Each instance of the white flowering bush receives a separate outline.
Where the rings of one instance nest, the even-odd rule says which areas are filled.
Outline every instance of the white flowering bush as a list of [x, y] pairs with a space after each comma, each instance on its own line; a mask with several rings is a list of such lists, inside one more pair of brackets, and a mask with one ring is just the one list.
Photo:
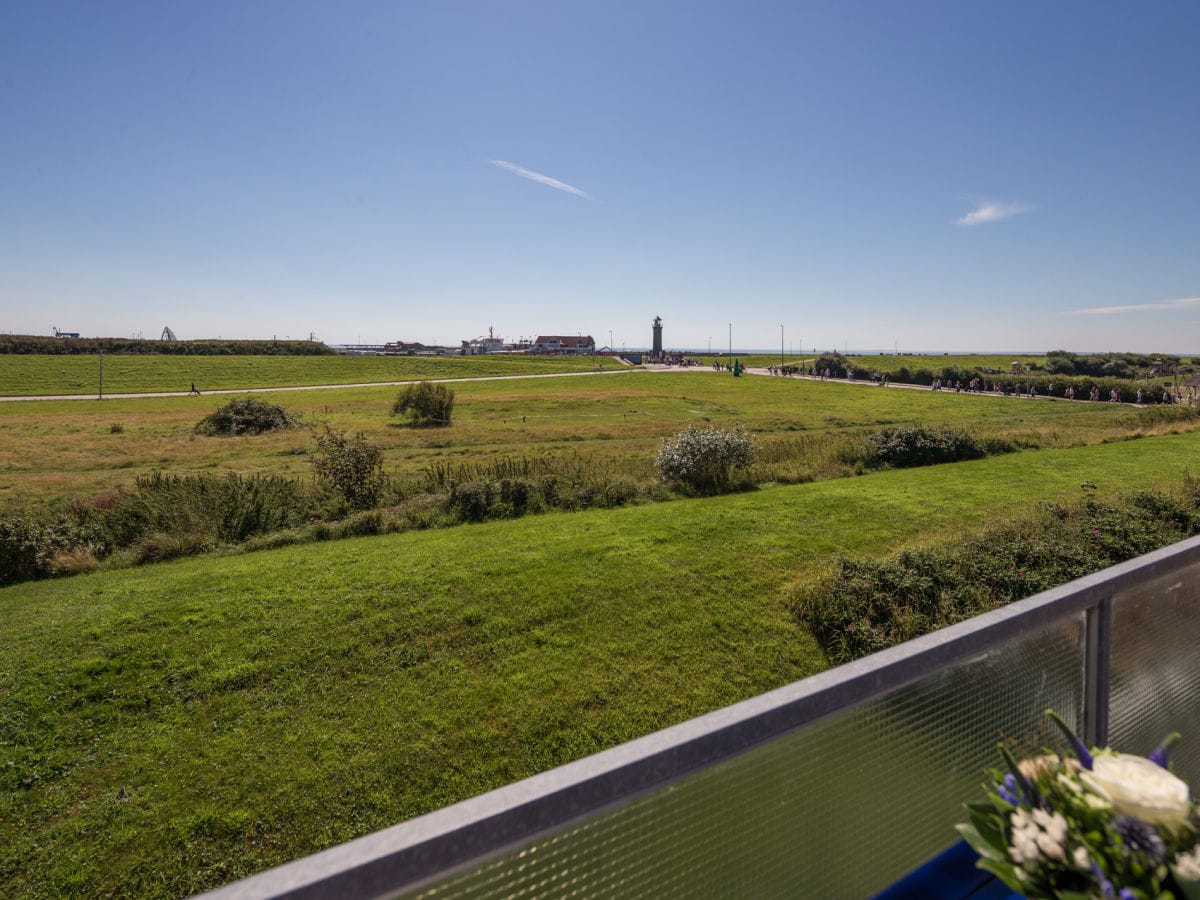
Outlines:
[[1063, 731], [1075, 755], [1062, 757], [1052, 753], [1018, 762], [1006, 748], [1000, 747], [1007, 771], [991, 771], [992, 782], [985, 803], [969, 804], [970, 821], [957, 829], [980, 856], [979, 865], [1026, 898], [1101, 898], [1115, 900], [1154, 900], [1200, 898], [1200, 848], [1197, 844], [1198, 810], [1187, 785], [1168, 769], [1168, 748], [1179, 735], [1172, 735], [1147, 758], [1087, 747], [1053, 711], [1046, 712]]
[[730, 430], [710, 426], [702, 429], [692, 426], [664, 440], [654, 462], [663, 480], [685, 484], [697, 490], [715, 492], [728, 488], [732, 471], [749, 466], [753, 462], [755, 450], [753, 439], [740, 429]]

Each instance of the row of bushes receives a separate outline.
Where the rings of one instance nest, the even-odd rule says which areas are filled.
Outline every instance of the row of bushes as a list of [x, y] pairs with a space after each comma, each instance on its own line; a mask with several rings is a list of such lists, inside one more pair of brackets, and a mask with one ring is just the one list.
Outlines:
[[336, 355], [336, 351], [324, 344], [316, 341], [214, 340], [170, 341], [117, 338], [113, 337], [93, 338], [62, 338], [33, 335], [13, 335], [0, 335], [0, 354], [33, 354], [68, 355], [95, 354], [102, 350], [106, 353], [119, 354], [196, 355]]
[[1149, 377], [1150, 372], [1159, 365], [1169, 369], [1181, 364], [1180, 357], [1166, 354], [1107, 353], [1103, 354], [1079, 354], [1063, 350], [1053, 350], [1048, 353], [1043, 369], [1047, 374], [1060, 375], [1074, 375], [1134, 379]]
[[[132, 485], [72, 505], [67, 513], [50, 522], [26, 516], [0, 522], [0, 584], [81, 570], [115, 554], [117, 561], [134, 564], [190, 555], [288, 532], [288, 542], [339, 535], [517, 517], [552, 510], [606, 508], [670, 497], [673, 492], [692, 495], [751, 488], [758, 473], [749, 468], [755, 457], [755, 442], [743, 431], [692, 427], [664, 441], [655, 461], [659, 478], [631, 477], [612, 467], [582, 456], [502, 458], [480, 463], [433, 464], [415, 482], [397, 483], [385, 476], [382, 450], [360, 434], [352, 436], [325, 429], [310, 457], [316, 480], [258, 475], [170, 475], [159, 472], [137, 478]], [[847, 447], [843, 464], [859, 467], [914, 466], [976, 458], [994, 450], [960, 431], [909, 427], [887, 429]], [[248, 410], [222, 408], [219, 433], [245, 433], [274, 420], [279, 408], [260, 410], [258, 401], [249, 400]]]
[[1005, 374], [978, 374], [974, 371], [949, 366], [937, 371], [925, 369], [910, 371], [904, 366], [888, 374], [889, 380], [899, 383], [930, 385], [936, 380], [941, 380], [944, 389], [958, 381], [965, 391], [971, 380], [978, 377], [983, 381], [985, 390], [990, 392], [992, 384], [999, 384], [1004, 393], [1028, 394], [1032, 386], [1040, 396], [1065, 397], [1068, 386], [1074, 390], [1074, 399], [1086, 400], [1093, 389], [1098, 390], [1102, 401], [1109, 401], [1111, 389], [1117, 391], [1120, 402], [1135, 402], [1138, 390], [1142, 391], [1144, 404], [1161, 404], [1163, 392], [1173, 390], [1170, 384], [1156, 380], [1133, 381], [1114, 377], [1068, 376], [1026, 373], [1021, 375]]
[[571, 511], [590, 508], [612, 508], [655, 497], [653, 489], [626, 479], [572, 481], [551, 475], [507, 478], [456, 483], [451, 486], [448, 497], [448, 508], [459, 521], [479, 521], [498, 518], [510, 518], [557, 509]]
[[[258, 547], [515, 517], [547, 511], [613, 507], [667, 496], [666, 488], [584, 469], [454, 480], [405, 487], [385, 478], [378, 449], [358, 435], [351, 437], [328, 431], [318, 438], [318, 480], [258, 475], [171, 475], [158, 472], [137, 478], [133, 485], [78, 502], [52, 520], [24, 514], [0, 520], [0, 585], [85, 571], [108, 560], [110, 565], [134, 565], [208, 552], [222, 546]], [[511, 462], [509, 469], [534, 468]]]
[[[1100, 400], [1110, 400], [1110, 391], [1117, 390], [1120, 402], [1135, 402], [1138, 390], [1142, 390], [1142, 403], [1153, 404], [1163, 403], [1163, 391], [1173, 391], [1173, 385], [1164, 378], [1156, 379], [1146, 377], [1134, 378], [1141, 370], [1118, 368], [1129, 375], [1109, 374], [1102, 364], [1096, 372], [1086, 371], [1075, 374], [1063, 371], [1050, 371], [1049, 367], [1040, 371], [1021, 374], [991, 374], [952, 365], [944, 367], [911, 369], [903, 365], [893, 370], [878, 370], [890, 382], [930, 386], [937, 380], [950, 389], [957, 381], [965, 391], [973, 378], [979, 377], [985, 384], [985, 389], [990, 391], [993, 384], [999, 384], [1005, 393], [1028, 393], [1032, 385], [1040, 396], [1064, 397], [1068, 386], [1074, 390], [1075, 399], [1087, 399], [1094, 388], [1100, 392]], [[827, 370], [833, 378], [845, 378], [849, 369], [854, 369], [858, 380], [869, 379], [874, 373], [854, 366], [853, 361], [836, 352], [830, 352], [821, 355], [813, 364], [812, 371], [819, 373]], [[1114, 372], [1119, 369], [1108, 367]]]
[[1186, 476], [1183, 489], [1174, 494], [1141, 491], [1108, 503], [1089, 498], [1074, 505], [1046, 504], [1026, 520], [1009, 523], [936, 549], [908, 549], [882, 560], [840, 558], [830, 573], [796, 592], [789, 602], [794, 616], [812, 632], [834, 664], [849, 661], [1200, 533], [1200, 484]]

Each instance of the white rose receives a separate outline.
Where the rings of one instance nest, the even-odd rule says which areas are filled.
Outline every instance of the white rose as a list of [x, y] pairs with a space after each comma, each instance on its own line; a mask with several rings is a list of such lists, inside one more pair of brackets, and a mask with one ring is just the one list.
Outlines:
[[1084, 776], [1088, 784], [1111, 802], [1116, 810], [1155, 825], [1164, 825], [1172, 828], [1185, 824], [1190, 807], [1189, 790], [1186, 783], [1146, 758], [1127, 754], [1105, 754], [1094, 756], [1093, 769]]

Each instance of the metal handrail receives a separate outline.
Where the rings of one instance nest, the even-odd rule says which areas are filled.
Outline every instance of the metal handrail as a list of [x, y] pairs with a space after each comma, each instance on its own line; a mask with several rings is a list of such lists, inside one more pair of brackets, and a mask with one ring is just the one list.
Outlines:
[[1107, 741], [1110, 601], [1127, 590], [1200, 562], [1200, 536], [1151, 553], [866, 657], [456, 804], [261, 873], [202, 895], [211, 900], [243, 900], [269, 898], [380, 897], [409, 892], [546, 834], [625, 803], [653, 790], [779, 737], [970, 660], [1009, 641], [1068, 617], [1086, 614], [1083, 729], [1094, 745]]

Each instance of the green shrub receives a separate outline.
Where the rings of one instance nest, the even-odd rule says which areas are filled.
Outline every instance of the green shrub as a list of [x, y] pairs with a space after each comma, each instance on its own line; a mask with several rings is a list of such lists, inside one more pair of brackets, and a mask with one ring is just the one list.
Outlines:
[[62, 557], [74, 553], [85, 553], [97, 558], [106, 555], [107, 547], [98, 529], [92, 525], [75, 523], [66, 519], [43, 521], [31, 516], [16, 516], [0, 520], [0, 586], [49, 576], [63, 570]]
[[821, 354], [813, 363], [814, 372], [819, 375], [828, 370], [831, 378], [844, 378], [851, 365], [842, 354], [833, 351]]
[[398, 395], [392, 406], [390, 415], [406, 415], [412, 427], [427, 427], [450, 426], [455, 396], [453, 391], [442, 385], [423, 381], [415, 385], [408, 385]]
[[214, 549], [215, 543], [210, 535], [200, 532], [169, 533], [155, 532], [142, 538], [133, 546], [133, 559], [139, 563], [150, 563], [170, 560], [204, 553]]
[[983, 437], [978, 442], [980, 448], [986, 456], [999, 455], [1017, 451], [1021, 448], [1015, 441], [1008, 438], [997, 436]]
[[488, 517], [493, 501], [493, 492], [491, 483], [487, 481], [472, 481], [474, 482], [457, 483], [452, 486], [449, 500], [451, 509], [464, 521], [481, 521]]
[[316, 436], [317, 448], [311, 460], [315, 470], [353, 509], [365, 509], [376, 505], [381, 498], [386, 481], [383, 471], [383, 455], [380, 447], [368, 441], [361, 432], [353, 438], [347, 437], [345, 433], [334, 431], [326, 427], [324, 434]]
[[664, 440], [655, 459], [655, 465], [664, 481], [681, 483], [699, 491], [712, 492], [726, 489], [730, 482], [731, 473], [736, 469], [748, 467], [754, 460], [755, 448], [753, 440], [744, 431], [720, 429], [713, 426], [701, 429], [690, 426], [686, 430]]
[[343, 536], [362, 536], [383, 534], [386, 530], [385, 521], [382, 511], [378, 509], [368, 509], [357, 513], [344, 520], [342, 524]]
[[277, 405], [251, 397], [233, 399], [196, 424], [195, 432], [210, 436], [234, 436], [248, 434], [257, 434], [300, 426], [299, 418]]
[[959, 430], [948, 428], [935, 429], [922, 426], [906, 426], [886, 429], [866, 437], [866, 458], [869, 465], [877, 466], [912, 467], [979, 458], [985, 455], [982, 447], [969, 435]]

